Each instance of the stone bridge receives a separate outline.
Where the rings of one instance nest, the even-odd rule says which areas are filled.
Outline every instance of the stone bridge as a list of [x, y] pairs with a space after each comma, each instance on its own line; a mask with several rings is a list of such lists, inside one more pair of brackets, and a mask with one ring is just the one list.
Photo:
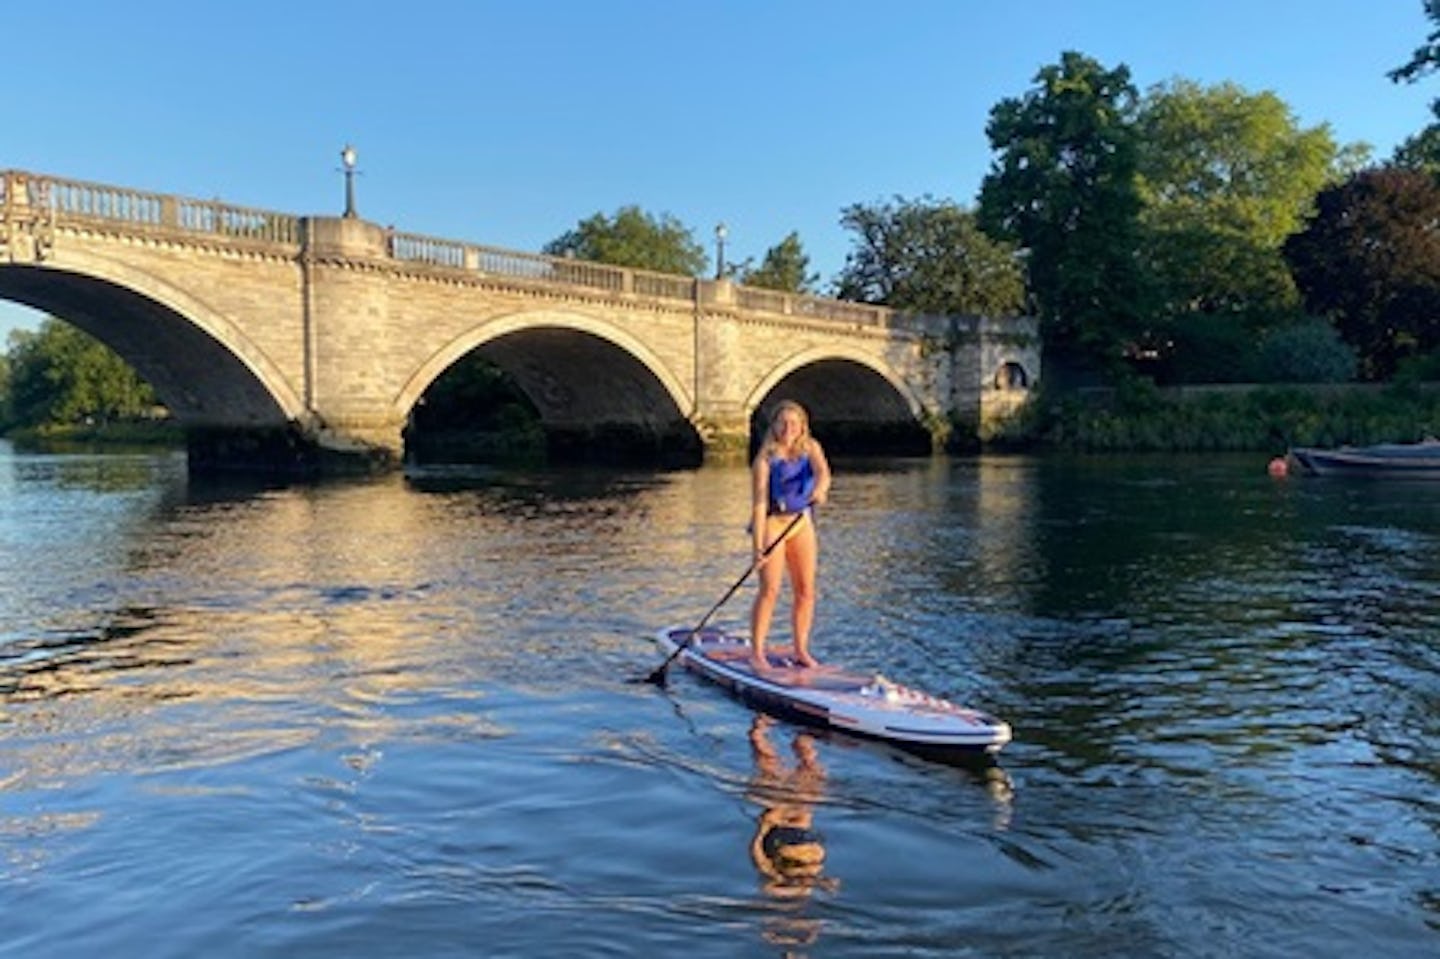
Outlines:
[[953, 429], [978, 438], [1025, 400], [1039, 373], [1039, 345], [1032, 319], [904, 315], [881, 307], [530, 254], [399, 232], [352, 216], [298, 216], [10, 170], [0, 172], [0, 295], [70, 322], [110, 346], [144, 377], [190, 438], [192, 463], [224, 466], [281, 453], [295, 464], [394, 463], [404, 456], [406, 422], [429, 385], [459, 360], [476, 351], [509, 374], [537, 409], [552, 445], [579, 448], [620, 438], [701, 456], [746, 449], [753, 417], [782, 393], [808, 405], [821, 437], [853, 429], [920, 428], [941, 444]]

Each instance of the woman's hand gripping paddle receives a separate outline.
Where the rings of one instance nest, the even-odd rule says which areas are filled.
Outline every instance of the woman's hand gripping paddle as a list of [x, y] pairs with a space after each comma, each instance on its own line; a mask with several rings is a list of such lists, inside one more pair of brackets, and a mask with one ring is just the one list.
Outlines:
[[800, 510], [787, 525], [780, 536], [776, 538], [746, 570], [742, 575], [689, 633], [664, 662], [645, 678], [644, 682], [663, 686], [666, 681], [668, 668], [690, 644], [712, 617], [734, 594], [760, 565], [780, 544], [784, 542], [807, 514], [807, 510]]

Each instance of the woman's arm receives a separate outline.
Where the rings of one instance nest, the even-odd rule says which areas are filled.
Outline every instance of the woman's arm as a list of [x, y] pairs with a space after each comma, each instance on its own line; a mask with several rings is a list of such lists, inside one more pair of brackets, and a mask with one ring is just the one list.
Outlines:
[[820, 443], [812, 437], [810, 441], [809, 455], [815, 476], [815, 487], [810, 501], [817, 505], [824, 505], [827, 500], [831, 484], [831, 473], [826, 456]]
[[755, 560], [758, 561], [767, 545], [765, 541], [767, 520], [769, 508], [769, 487], [770, 471], [768, 461], [762, 453], [752, 463], [752, 508], [751, 527], [753, 538]]

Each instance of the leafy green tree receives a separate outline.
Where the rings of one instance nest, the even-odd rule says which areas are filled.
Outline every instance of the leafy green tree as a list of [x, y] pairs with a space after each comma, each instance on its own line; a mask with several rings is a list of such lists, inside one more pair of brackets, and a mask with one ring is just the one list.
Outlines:
[[52, 318], [44, 321], [36, 332], [17, 331], [12, 338], [9, 352], [11, 409], [16, 426], [35, 426], [79, 423], [89, 421], [106, 422], [148, 415], [157, 402], [152, 390], [125, 361], [99, 341], [74, 327]]
[[506, 372], [473, 351], [453, 365], [432, 383], [425, 393], [424, 402], [414, 409], [412, 425], [415, 429], [441, 431], [466, 430], [499, 430], [515, 420], [534, 420], [537, 415], [532, 404]]
[[1145, 297], [1139, 264], [1141, 203], [1136, 180], [1138, 157], [1134, 119], [1138, 96], [1124, 65], [1110, 71], [1083, 54], [1067, 50], [1058, 64], [1044, 67], [1035, 75], [1035, 87], [1021, 97], [1004, 99], [992, 109], [986, 131], [996, 157], [980, 188], [979, 223], [992, 236], [1017, 243], [1028, 255], [1030, 288], [1038, 305], [1047, 358], [1053, 358], [1057, 372], [1078, 366], [1118, 373], [1125, 349], [1141, 331]]
[[1419, 171], [1383, 167], [1364, 171], [1320, 193], [1315, 214], [1304, 230], [1288, 239], [1283, 249], [1308, 310], [1333, 321], [1344, 340], [1357, 350], [1366, 379], [1386, 380], [1406, 358], [1440, 349], [1440, 188], [1432, 176]]
[[1263, 337], [1260, 345], [1258, 367], [1261, 378], [1268, 382], [1283, 383], [1337, 383], [1352, 380], [1357, 368], [1357, 357], [1354, 350], [1340, 338], [1334, 326], [1322, 319], [1307, 318], [1272, 330]]
[[1299, 300], [1281, 251], [1284, 239], [1301, 227], [1318, 191], [1355, 169], [1366, 148], [1356, 145], [1339, 150], [1327, 125], [1301, 129], [1289, 107], [1273, 93], [1251, 94], [1231, 82], [1205, 87], [1185, 79], [1150, 88], [1141, 103], [1137, 120], [1140, 145], [1138, 164], [1146, 258], [1154, 285], [1157, 314], [1167, 319], [1194, 313], [1244, 312], [1264, 317], [1293, 311]]
[[598, 212], [544, 247], [543, 253], [554, 256], [572, 256], [579, 259], [631, 268], [698, 277], [708, 262], [705, 250], [694, 238], [692, 232], [669, 214], [653, 217], [634, 205], [621, 207], [612, 218]]
[[1012, 245], [990, 239], [978, 226], [972, 213], [950, 202], [925, 198], [912, 202], [896, 196], [895, 202], [871, 206], [856, 203], [842, 213], [841, 224], [858, 235], [835, 286], [839, 298], [891, 306], [899, 309], [936, 315], [951, 314], [1012, 315], [1023, 310], [1025, 290], [1023, 269]]
[[[1440, 0], [1424, 0], [1423, 6], [1425, 15], [1432, 25], [1424, 43], [1415, 49], [1407, 63], [1388, 72], [1387, 76], [1395, 83], [1414, 83], [1440, 68]], [[1392, 161], [1394, 165], [1424, 170], [1433, 174], [1440, 171], [1440, 98], [1431, 103], [1432, 115], [1436, 118], [1423, 129], [1397, 146]]]
[[745, 285], [793, 293], [811, 293], [819, 276], [809, 272], [809, 258], [804, 252], [798, 233], [792, 231], [776, 246], [767, 251], [759, 267], [751, 269], [747, 262], [737, 270], [738, 281]]
[[[1391, 166], [1420, 170], [1433, 175], [1440, 175], [1440, 122], [1433, 122], [1421, 131], [1398, 144], [1392, 155]], [[1440, 118], [1440, 112], [1436, 112], [1437, 118]]]
[[1422, 0], [1425, 15], [1432, 25], [1424, 43], [1415, 49], [1407, 63], [1391, 71], [1387, 75], [1394, 82], [1412, 83], [1440, 68], [1440, 0]]
[[0, 354], [0, 432], [10, 429], [14, 424], [13, 413], [10, 366], [9, 354]]

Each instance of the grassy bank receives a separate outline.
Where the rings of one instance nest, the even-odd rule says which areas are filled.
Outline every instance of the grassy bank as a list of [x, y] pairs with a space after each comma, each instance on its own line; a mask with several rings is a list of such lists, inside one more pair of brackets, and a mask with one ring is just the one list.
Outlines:
[[1117, 451], [1251, 451], [1282, 452], [1291, 446], [1329, 446], [1415, 440], [1440, 433], [1440, 389], [1433, 385], [1237, 386], [1160, 389], [1141, 382], [1113, 390], [1097, 390], [1057, 398], [1041, 396], [995, 440], [999, 446], [1098, 452]]
[[147, 420], [132, 422], [119, 422], [100, 424], [50, 424], [39, 427], [14, 429], [4, 435], [18, 448], [49, 451], [166, 447], [182, 447], [185, 442], [184, 433], [178, 425], [166, 420]]

